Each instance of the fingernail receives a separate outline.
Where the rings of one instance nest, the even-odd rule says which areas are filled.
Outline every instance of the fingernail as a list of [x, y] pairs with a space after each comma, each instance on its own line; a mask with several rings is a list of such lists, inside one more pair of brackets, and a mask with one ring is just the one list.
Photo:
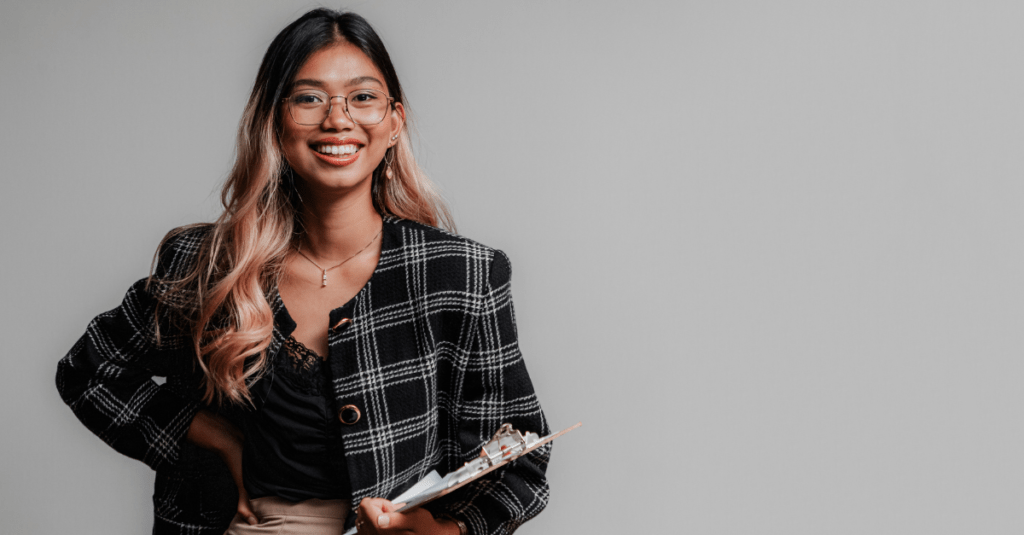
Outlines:
[[257, 519], [255, 517], [251, 516], [249, 516], [247, 520], [250, 525], [257, 525], [258, 523]]
[[383, 514], [378, 517], [377, 522], [378, 526], [382, 528], [386, 528], [390, 525], [390, 520], [389, 515]]

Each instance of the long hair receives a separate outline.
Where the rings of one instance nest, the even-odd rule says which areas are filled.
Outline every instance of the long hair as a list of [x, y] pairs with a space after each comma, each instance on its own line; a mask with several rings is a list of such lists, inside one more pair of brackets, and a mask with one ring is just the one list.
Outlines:
[[[205, 237], [196, 261], [184, 276], [172, 281], [161, 281], [170, 289], [160, 296], [161, 306], [176, 306], [177, 316], [189, 328], [198, 363], [204, 375], [204, 399], [207, 403], [222, 402], [242, 403], [251, 400], [247, 382], [266, 368], [274, 318], [267, 296], [279, 281], [292, 238], [298, 227], [299, 201], [295, 188], [295, 176], [282, 155], [278, 141], [282, 122], [281, 103], [290, 90], [295, 74], [313, 53], [342, 41], [357, 46], [383, 74], [389, 95], [404, 106], [404, 95], [392, 62], [379, 36], [361, 15], [317, 8], [296, 20], [279, 33], [266, 51], [239, 125], [236, 161], [222, 189], [221, 200], [224, 210]], [[371, 188], [374, 208], [383, 215], [391, 215], [455, 231], [448, 209], [413, 157], [407, 125], [403, 127], [398, 140], [373, 172]], [[392, 162], [392, 177], [385, 178], [385, 162]], [[187, 307], [181, 308], [182, 296], [189, 296]], [[168, 234], [164, 242], [174, 235], [179, 229]]]

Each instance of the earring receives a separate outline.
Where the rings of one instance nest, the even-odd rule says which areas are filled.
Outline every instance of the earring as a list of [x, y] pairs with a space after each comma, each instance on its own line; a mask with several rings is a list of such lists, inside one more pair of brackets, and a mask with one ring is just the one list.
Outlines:
[[394, 142], [398, 139], [399, 135], [400, 134], [395, 134], [394, 136], [389, 139], [393, 142]]
[[385, 156], [385, 175], [388, 180], [392, 179], [393, 177], [392, 163], [394, 158], [393, 155], [393, 151], [389, 148]]

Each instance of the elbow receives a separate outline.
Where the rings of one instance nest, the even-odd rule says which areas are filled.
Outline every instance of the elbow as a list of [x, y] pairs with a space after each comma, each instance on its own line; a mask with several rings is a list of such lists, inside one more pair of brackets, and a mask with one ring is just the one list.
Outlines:
[[84, 388], [80, 375], [74, 368], [70, 360], [69, 355], [58, 361], [55, 377], [55, 385], [58, 392], [65, 404], [69, 405], [73, 410], [75, 401], [79, 396]]

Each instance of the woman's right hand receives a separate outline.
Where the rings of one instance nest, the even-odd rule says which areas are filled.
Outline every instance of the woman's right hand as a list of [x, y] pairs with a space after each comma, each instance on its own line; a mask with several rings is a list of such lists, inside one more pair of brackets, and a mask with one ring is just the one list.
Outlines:
[[248, 495], [244, 486], [242, 474], [242, 446], [244, 439], [243, 433], [234, 425], [226, 419], [206, 409], [201, 409], [196, 415], [190, 425], [187, 435], [188, 440], [200, 447], [218, 454], [227, 466], [237, 487], [239, 497], [238, 501], [237, 512], [250, 525], [258, 525], [258, 520], [252, 510]]

